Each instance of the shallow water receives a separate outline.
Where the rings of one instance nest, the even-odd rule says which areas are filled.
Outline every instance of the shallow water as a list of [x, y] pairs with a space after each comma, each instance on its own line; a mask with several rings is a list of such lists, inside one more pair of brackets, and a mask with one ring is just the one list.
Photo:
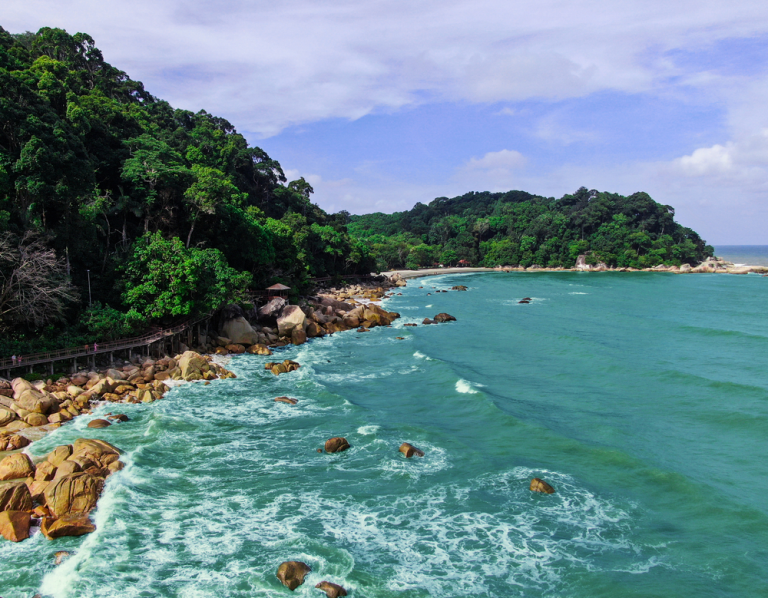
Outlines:
[[[39, 534], [21, 544], [0, 543], [0, 594], [6, 598], [57, 597], [240, 597], [289, 595], [273, 575], [281, 561], [297, 558], [314, 569], [296, 596], [322, 596], [313, 586], [324, 578], [339, 583], [357, 597], [656, 596], [723, 596], [766, 595], [768, 551], [768, 379], [767, 279], [755, 276], [594, 273], [486, 273], [415, 280], [386, 306], [404, 315], [391, 329], [342, 333], [275, 353], [301, 362], [301, 370], [276, 377], [262, 368], [267, 357], [243, 355], [229, 362], [238, 379], [176, 387], [155, 404], [119, 406], [132, 420], [103, 430], [89, 430], [83, 417], [32, 446], [36, 455], [81, 436], [104, 438], [125, 450], [126, 469], [111, 477], [94, 518], [99, 529], [88, 537], [48, 541]], [[336, 456], [316, 453], [326, 438], [345, 435], [353, 448]], [[434, 326], [402, 327], [446, 310], [457, 321]], [[548, 480], [558, 491], [553, 495], [532, 494], [527, 486], [534, 475]], [[406, 460], [396, 449], [405, 440], [426, 451], [426, 457]], [[434, 286], [447, 289], [454, 284], [468, 284], [470, 291], [425, 295]], [[75, 555], [57, 568], [51, 555], [60, 549]], [[272, 402], [280, 394], [298, 398], [297, 406]], [[525, 295], [534, 299], [530, 305], [516, 303]]]

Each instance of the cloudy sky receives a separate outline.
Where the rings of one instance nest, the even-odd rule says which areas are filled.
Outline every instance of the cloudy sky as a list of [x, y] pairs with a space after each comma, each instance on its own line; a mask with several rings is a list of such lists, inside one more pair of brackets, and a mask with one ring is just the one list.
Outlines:
[[2, 0], [0, 24], [12, 33], [52, 26], [92, 34], [108, 61], [144, 82], [150, 92], [182, 108], [207, 111], [228, 118], [249, 140], [279, 160], [289, 177], [303, 176], [315, 186], [314, 200], [328, 211], [390, 212], [469, 191], [520, 189], [557, 198], [582, 186], [627, 194], [642, 190], [677, 209], [677, 220], [697, 230], [712, 244], [768, 244], [768, 2], [751, 0], [600, 0], [281, 0], [178, 1], [174, 0]]

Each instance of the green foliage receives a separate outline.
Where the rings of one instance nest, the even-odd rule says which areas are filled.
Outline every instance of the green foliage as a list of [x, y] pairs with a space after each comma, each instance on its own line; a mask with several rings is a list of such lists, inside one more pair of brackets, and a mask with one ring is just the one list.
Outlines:
[[[176, 109], [149, 94], [139, 82], [105, 62], [92, 37], [82, 33], [71, 35], [62, 29], [44, 28], [36, 33], [10, 35], [0, 27], [0, 190], [0, 231], [21, 237], [34, 230], [65, 265], [81, 299], [70, 303], [68, 321], [83, 323], [72, 335], [88, 335], [92, 325], [101, 331], [98, 313], [85, 313], [89, 291], [94, 301], [119, 313], [152, 318], [206, 308], [218, 301], [201, 297], [188, 281], [197, 276], [201, 284], [229, 277], [227, 268], [249, 273], [256, 288], [264, 288], [278, 279], [299, 288], [308, 277], [365, 273], [376, 267], [369, 245], [353, 239], [346, 230], [348, 214], [330, 215], [311, 202], [312, 186], [302, 178], [288, 183], [279, 163], [258, 147], [251, 147], [230, 122], [203, 111], [196, 113]], [[175, 238], [182, 239], [191, 264], [204, 257], [213, 259], [211, 269], [190, 266], [183, 281], [159, 277], [153, 291], [136, 277], [128, 281], [125, 262], [146, 251], [145, 233], [158, 233], [176, 248]], [[12, 332], [31, 339], [43, 329], [19, 325]]]
[[370, 243], [372, 255], [380, 269], [386, 269], [430, 265], [439, 258], [442, 263], [449, 265], [461, 260], [490, 267], [505, 265], [572, 267], [578, 256], [584, 254], [589, 264], [603, 261], [612, 266], [641, 268], [664, 264], [697, 263], [712, 254], [712, 250], [695, 232], [676, 223], [673, 208], [655, 202], [643, 192], [628, 197], [581, 188], [572, 195], [566, 195], [558, 200], [536, 196], [520, 191], [503, 193], [473, 192], [454, 198], [437, 198], [428, 205], [418, 204], [411, 210], [388, 215], [379, 213], [351, 217], [349, 230], [355, 236]]
[[80, 323], [85, 330], [96, 339], [111, 340], [130, 335], [134, 331], [126, 315], [108, 305], [103, 305], [98, 301], [84, 311], [80, 319]]
[[239, 272], [228, 266], [222, 253], [216, 249], [186, 248], [179, 238], [166, 239], [159, 233], [148, 233], [137, 242], [132, 257], [125, 267], [125, 290], [123, 295], [126, 303], [131, 306], [128, 316], [129, 321], [160, 320], [205, 313], [223, 306], [227, 303], [244, 299], [244, 292], [251, 283], [251, 275], [246, 272]]

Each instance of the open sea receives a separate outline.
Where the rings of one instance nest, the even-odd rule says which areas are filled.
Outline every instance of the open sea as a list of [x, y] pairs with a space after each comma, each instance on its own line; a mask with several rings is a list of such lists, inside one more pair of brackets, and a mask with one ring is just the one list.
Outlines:
[[723, 246], [715, 246], [715, 255], [735, 264], [768, 266], [768, 245], [751, 245]]
[[[40, 534], [17, 545], [0, 540], [0, 595], [6, 598], [94, 598], [238, 598], [290, 596], [274, 575], [282, 560], [304, 560], [313, 570], [294, 596], [323, 596], [313, 585], [325, 579], [341, 584], [356, 598], [487, 597], [768, 597], [768, 278], [757, 276], [561, 272], [447, 275], [413, 280], [384, 306], [403, 315], [391, 328], [347, 332], [276, 351], [273, 357], [238, 355], [229, 364], [238, 379], [178, 386], [155, 404], [104, 406], [95, 413], [125, 412], [131, 421], [100, 430], [86, 429], [87, 418], [79, 418], [31, 447], [35, 456], [80, 437], [100, 437], [122, 448], [127, 467], [109, 480], [94, 517], [98, 530], [89, 536], [48, 541]], [[276, 358], [300, 361], [301, 370], [275, 377], [262, 364]], [[336, 455], [315, 452], [331, 436], [346, 436], [353, 448]], [[555, 486], [554, 495], [532, 494], [527, 487], [535, 475]], [[397, 447], [405, 440], [426, 451], [424, 458], [405, 459]], [[422, 327], [421, 320], [443, 311], [458, 321]], [[68, 549], [74, 556], [55, 568], [53, 553]], [[468, 285], [469, 292], [426, 293], [457, 284]], [[281, 394], [298, 398], [296, 407], [272, 401]]]

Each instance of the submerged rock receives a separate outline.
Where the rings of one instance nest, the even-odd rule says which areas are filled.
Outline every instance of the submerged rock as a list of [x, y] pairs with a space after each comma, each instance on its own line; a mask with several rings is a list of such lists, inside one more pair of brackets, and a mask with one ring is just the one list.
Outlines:
[[88, 423], [87, 428], [95, 428], [97, 429], [109, 427], [111, 424], [110, 422], [104, 419], [95, 419]]
[[281, 396], [274, 399], [275, 402], [281, 402], [293, 405], [297, 404], [298, 402], [296, 399], [285, 396]]
[[337, 598], [340, 596], [347, 596], [346, 590], [341, 586], [337, 584], [327, 581], [323, 581], [317, 584], [316, 584], [315, 588], [319, 589], [325, 592], [328, 598]]
[[426, 454], [422, 451], [409, 443], [405, 442], [399, 447], [399, 451], [404, 454], [406, 458], [410, 458], [415, 455], [421, 457], [422, 457]]
[[538, 478], [533, 478], [530, 485], [530, 491], [537, 492], [549, 494], [555, 493], [555, 489], [550, 485], [546, 482]]
[[433, 318], [437, 322], [442, 323], [450, 321], [456, 321], [455, 317], [443, 312], [438, 314]]
[[325, 451], [328, 453], [332, 453], [341, 452], [346, 450], [350, 448], [350, 445], [345, 437], [335, 437], [326, 441], [325, 446]]
[[304, 583], [304, 579], [312, 570], [306, 563], [298, 561], [286, 561], [281, 564], [278, 569], [276, 575], [280, 582], [292, 591]]

